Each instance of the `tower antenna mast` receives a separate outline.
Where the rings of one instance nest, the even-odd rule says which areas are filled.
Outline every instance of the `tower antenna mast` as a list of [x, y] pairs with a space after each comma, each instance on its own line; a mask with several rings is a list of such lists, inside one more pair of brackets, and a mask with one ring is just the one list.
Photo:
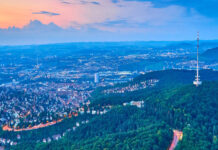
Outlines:
[[194, 81], [193, 82], [194, 86], [195, 84], [196, 86], [197, 87], [203, 83], [200, 81], [199, 70], [199, 31], [197, 34], [197, 64], [196, 73], [196, 77]]

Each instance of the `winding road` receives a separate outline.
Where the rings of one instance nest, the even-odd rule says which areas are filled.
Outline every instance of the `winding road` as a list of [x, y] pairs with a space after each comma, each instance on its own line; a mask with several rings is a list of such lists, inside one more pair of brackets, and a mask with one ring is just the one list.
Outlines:
[[43, 124], [42, 123], [38, 125], [36, 125], [32, 127], [24, 128], [20, 129], [16, 129], [12, 128], [7, 125], [3, 126], [2, 130], [3, 128], [3, 131], [12, 131], [16, 132], [25, 131], [37, 129], [42, 128], [53, 125], [62, 121], [64, 119], [61, 119], [57, 121], [54, 121]]
[[180, 140], [182, 140], [183, 136], [183, 132], [177, 130], [173, 130], [174, 136], [173, 135], [173, 140], [169, 149], [170, 150], [174, 150]]

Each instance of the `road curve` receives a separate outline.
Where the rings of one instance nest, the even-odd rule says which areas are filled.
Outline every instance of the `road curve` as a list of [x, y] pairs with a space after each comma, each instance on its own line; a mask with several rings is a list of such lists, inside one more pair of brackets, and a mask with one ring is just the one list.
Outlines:
[[169, 150], [174, 150], [180, 140], [182, 140], [183, 134], [183, 132], [177, 130], [173, 130], [174, 136], [173, 135], [173, 140], [169, 148]]
[[32, 126], [34, 127], [29, 127], [20, 129], [16, 129], [12, 128], [7, 125], [3, 126], [2, 130], [5, 131], [12, 131], [16, 132], [25, 131], [37, 129], [42, 128], [49, 126], [51, 126], [62, 121], [64, 119], [61, 119], [57, 121], [54, 121], [43, 124], [42, 123], [38, 125]]

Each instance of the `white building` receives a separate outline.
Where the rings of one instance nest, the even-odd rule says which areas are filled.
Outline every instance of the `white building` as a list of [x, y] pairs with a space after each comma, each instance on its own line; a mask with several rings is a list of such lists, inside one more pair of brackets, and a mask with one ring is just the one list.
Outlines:
[[94, 81], [95, 83], [99, 83], [99, 73], [95, 73], [94, 77]]

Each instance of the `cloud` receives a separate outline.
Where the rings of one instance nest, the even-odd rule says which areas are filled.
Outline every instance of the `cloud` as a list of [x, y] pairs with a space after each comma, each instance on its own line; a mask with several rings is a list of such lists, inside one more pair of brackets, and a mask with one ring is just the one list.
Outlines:
[[[47, 33], [53, 36], [60, 39], [54, 40], [63, 42], [69, 40], [73, 41], [93, 40], [97, 41], [107, 39], [114, 40], [115, 36], [119, 40], [159, 40], [190, 39], [190, 37], [194, 37], [196, 32], [199, 31], [204, 35], [208, 37], [208, 39], [217, 38], [217, 29], [218, 22], [205, 16], [194, 7], [192, 8], [187, 7], [184, 5], [190, 5], [185, 3], [181, 5], [172, 2], [179, 0], [56, 0], [53, 4], [54, 0], [48, 0], [49, 3], [42, 9], [47, 11], [34, 12], [33, 14], [42, 14], [50, 16], [61, 15], [57, 17], [45, 17], [41, 15], [30, 15], [27, 20], [39, 20], [44, 24], [48, 25], [51, 21], [55, 24], [49, 24], [49, 28], [36, 21], [19, 31], [16, 36], [13, 36], [7, 39], [9, 41], [18, 39], [24, 30], [27, 37], [27, 31], [31, 33], [36, 28], [41, 30], [36, 33]], [[7, 33], [13, 35], [14, 30], [10, 29], [10, 32], [2, 31], [0, 34], [2, 38], [7, 37]], [[41, 5], [37, 4], [36, 10], [42, 10]], [[56, 31], [60, 32], [63, 36], [61, 37]], [[66, 33], [70, 36], [63, 37]], [[100, 36], [95, 38], [94, 35], [98, 35]], [[19, 18], [24, 18], [21, 14]], [[166, 1], [166, 3], [158, 3]], [[19, 37], [15, 39], [12, 37]], [[54, 13], [53, 11], [57, 12], [59, 13]], [[57, 28], [61, 26], [61, 29]], [[49, 32], [45, 31], [49, 30]]]
[[[143, 24], [139, 25], [140, 24], [132, 24], [132, 26], [128, 26], [127, 20], [112, 21], [108, 21], [103, 23], [90, 24], [81, 26], [77, 29], [73, 28], [67, 28], [65, 29], [60, 27], [53, 23], [45, 24], [37, 20], [34, 20], [22, 28], [17, 28], [13, 27], [6, 29], [0, 29], [0, 41], [1, 41], [0, 45], [20, 45], [39, 44], [56, 43], [73, 42], [77, 42], [114, 41], [136, 41], [151, 40], [162, 41], [160, 40], [168, 41], [173, 40], [171, 41], [178, 40], [193, 40], [196, 33], [195, 29], [191, 28], [188, 24], [184, 27], [176, 26], [177, 27], [171, 26], [152, 27], [142, 28]], [[204, 37], [204, 39], [217, 39], [217, 34], [218, 30], [217, 26], [210, 26], [210, 30], [209, 32], [205, 30], [201, 30], [201, 37]], [[75, 27], [79, 24], [75, 23]]]
[[[1, 29], [0, 27], [0, 41], [1, 41], [0, 45], [22, 45], [37, 44], [58, 43], [70, 42], [93, 41], [107, 41], [113, 39], [115, 39], [115, 34], [107, 32], [108, 31], [101, 31], [95, 28], [88, 26], [79, 29], [69, 28], [65, 29], [60, 27], [53, 23], [45, 24], [37, 20], [32, 20], [34, 21], [31, 21], [26, 25], [22, 28], [10, 27], [7, 29]], [[121, 37], [120, 36], [116, 36], [117, 40]]]
[[61, 0], [59, 1], [63, 4], [72, 5], [82, 5], [91, 4], [96, 5], [100, 5], [100, 2], [87, 0], [75, 0], [77, 1], [73, 0], [69, 1], [71, 0], [66, 1], [68, 0]]
[[129, 24], [134, 23], [145, 23], [149, 24], [158, 25], [163, 24], [172, 20], [178, 18], [182, 17], [186, 12], [185, 8], [178, 6], [170, 6], [162, 8], [155, 8], [153, 4], [154, 3], [149, 2], [127, 1], [122, 0], [118, 3], [114, 3], [109, 0], [105, 0], [103, 1], [102, 1], [100, 6], [96, 7], [97, 6], [84, 6], [84, 7], [80, 13], [84, 22], [79, 22], [82, 24], [103, 23], [106, 21], [108, 21], [127, 20], [128, 25]]
[[[209, 17], [218, 18], [217, 8], [218, 2], [217, 0], [194, 0], [190, 1], [186, 0], [124, 0], [127, 1], [136, 1], [140, 2], [151, 1], [155, 6], [156, 7], [166, 7], [170, 5], [176, 5], [185, 7], [189, 9], [193, 9], [193, 8], [201, 14]], [[116, 3], [122, 0], [111, 0], [111, 1]]]
[[99, 4], [101, 3], [97, 2], [94, 1], [89, 3], [96, 5], [101, 5]]
[[63, 4], [71, 5], [72, 3], [68, 1], [62, 0], [59, 1]]
[[[167, 4], [169, 4], [165, 6], [157, 7], [157, 2], [163, 2], [164, 0], [56, 0], [55, 9], [58, 13], [51, 13], [55, 10], [49, 7], [44, 9], [48, 11], [35, 12], [32, 14], [42, 14], [50, 16], [61, 15], [60, 17], [52, 17], [48, 19], [46, 18], [38, 18], [42, 16], [34, 16], [29, 19], [38, 19], [44, 23], [53, 22], [56, 24], [65, 28], [72, 27], [72, 22], [77, 24], [77, 29], [79, 25], [83, 26], [86, 25], [90, 25], [103, 24], [109, 22], [114, 22], [125, 19], [126, 23], [122, 25], [127, 28], [134, 27], [138, 27], [142, 28], [146, 28], [149, 26], [157, 26], [161, 27], [163, 25], [169, 24], [176, 23], [180, 22], [182, 24], [188, 21], [194, 22], [197, 18], [201, 18], [205, 17], [198, 13], [191, 13], [192, 9], [188, 9], [185, 7], [171, 3], [169, 3], [177, 0], [165, 0]], [[110, 26], [115, 28], [117, 27], [112, 25]]]
[[31, 14], [41, 14], [49, 16], [57, 16], [61, 14], [52, 12], [45, 11], [42, 11], [38, 12], [34, 12]]

